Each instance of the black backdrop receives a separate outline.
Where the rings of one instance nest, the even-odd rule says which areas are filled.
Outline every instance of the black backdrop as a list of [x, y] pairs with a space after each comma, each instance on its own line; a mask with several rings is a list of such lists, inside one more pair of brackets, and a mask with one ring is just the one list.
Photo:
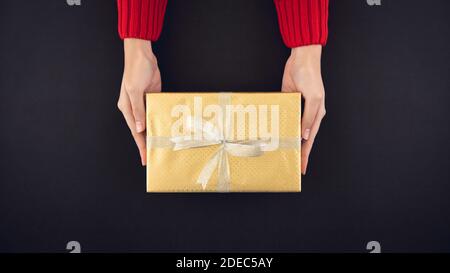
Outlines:
[[[450, 251], [449, 91], [449, 0], [383, 0], [381, 6], [368, 6], [365, 0], [330, 1], [330, 40], [323, 54], [323, 71], [327, 94], [327, 114], [311, 158], [309, 172], [303, 181], [303, 192], [298, 194], [149, 194], [145, 192], [145, 169], [139, 166], [138, 154], [124, 121], [116, 108], [123, 63], [122, 45], [117, 35], [116, 5], [114, 1], [81, 0], [81, 6], [68, 6], [64, 0], [31, 1], [8, 0], [0, 4], [0, 125], [0, 252], [65, 251], [67, 241], [80, 241], [83, 252], [106, 251], [366, 251], [366, 243], [373, 240], [381, 242], [382, 251]], [[284, 63], [289, 53], [280, 39], [274, 5], [270, 0], [223, 1], [169, 0], [162, 37], [155, 47], [162, 73], [164, 91], [260, 91], [279, 90]]]

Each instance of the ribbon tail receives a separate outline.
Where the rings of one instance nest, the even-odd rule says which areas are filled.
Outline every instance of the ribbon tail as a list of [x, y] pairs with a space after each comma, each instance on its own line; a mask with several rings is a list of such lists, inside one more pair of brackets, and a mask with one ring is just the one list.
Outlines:
[[218, 171], [218, 180], [217, 191], [220, 192], [229, 192], [230, 190], [231, 179], [230, 176], [230, 170], [229, 166], [228, 155], [226, 151], [222, 150], [219, 162]]
[[197, 179], [197, 184], [201, 184], [204, 191], [211, 177], [219, 162], [221, 152], [219, 151], [207, 162], [201, 171]]

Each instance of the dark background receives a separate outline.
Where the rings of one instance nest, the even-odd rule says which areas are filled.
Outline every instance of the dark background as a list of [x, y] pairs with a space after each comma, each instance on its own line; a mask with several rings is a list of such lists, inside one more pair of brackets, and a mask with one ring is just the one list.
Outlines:
[[[450, 251], [450, 213], [449, 48], [449, 0], [382, 0], [382, 6], [368, 6], [365, 0], [343, 0], [330, 2], [330, 36], [323, 55], [323, 72], [327, 95], [327, 116], [323, 124], [311, 158], [309, 172], [303, 181], [302, 193], [290, 194], [149, 194], [145, 192], [145, 169], [140, 167], [137, 150], [124, 121], [116, 107], [123, 64], [122, 43], [118, 37], [115, 1], [82, 0], [82, 6], [69, 7], [64, 0], [30, 1], [8, 0], [0, 4], [0, 252], [65, 252], [67, 241], [78, 240], [84, 252], [111, 251], [317, 251], [366, 252], [367, 241], [379, 240], [383, 252], [408, 251]], [[163, 33], [155, 48], [162, 74], [164, 91], [279, 91], [284, 63], [289, 54], [280, 37], [274, 5], [270, 0], [235, 0], [231, 1], [169, 0]]]

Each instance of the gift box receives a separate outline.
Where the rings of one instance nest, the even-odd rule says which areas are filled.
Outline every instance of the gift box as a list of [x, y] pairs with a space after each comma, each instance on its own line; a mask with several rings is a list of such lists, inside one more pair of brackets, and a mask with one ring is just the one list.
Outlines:
[[300, 138], [301, 93], [261, 92], [227, 92], [215, 93], [211, 92], [193, 93], [171, 92], [173, 93], [147, 93], [146, 98], [147, 120], [147, 192], [299, 192], [301, 188], [300, 157], [301, 138]]

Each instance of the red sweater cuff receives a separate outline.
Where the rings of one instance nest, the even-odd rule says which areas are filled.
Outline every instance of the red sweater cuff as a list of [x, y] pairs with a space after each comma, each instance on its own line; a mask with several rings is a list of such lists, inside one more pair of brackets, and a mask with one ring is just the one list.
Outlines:
[[118, 27], [119, 35], [122, 39], [129, 38], [137, 38], [147, 40], [156, 41], [159, 37], [162, 29], [165, 11], [167, 4], [167, 0], [117, 0], [118, 10]]
[[328, 10], [329, 0], [274, 0], [274, 1], [278, 15], [279, 26], [283, 40], [287, 47], [293, 48], [294, 47], [316, 44], [326, 45], [328, 33]]

